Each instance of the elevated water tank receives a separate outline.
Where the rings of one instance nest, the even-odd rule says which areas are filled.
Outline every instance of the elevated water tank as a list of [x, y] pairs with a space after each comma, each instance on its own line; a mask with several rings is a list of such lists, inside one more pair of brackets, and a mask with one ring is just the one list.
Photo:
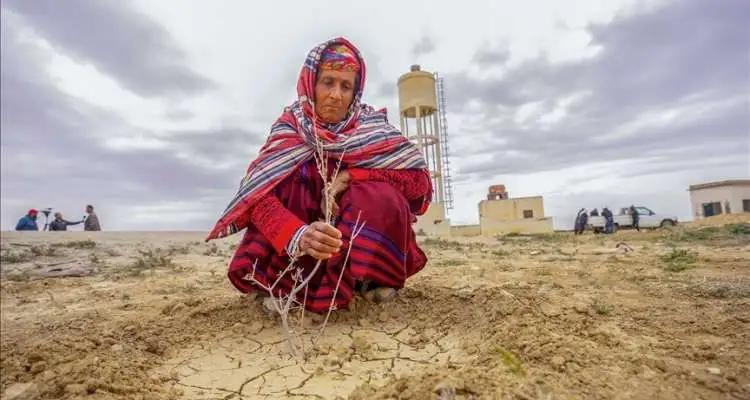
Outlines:
[[400, 115], [410, 118], [416, 118], [417, 114], [417, 110], [419, 107], [419, 114], [423, 117], [429, 116], [438, 110], [438, 102], [436, 94], [436, 83], [434, 74], [426, 71], [422, 71], [419, 65], [412, 65], [411, 71], [401, 76], [398, 81]]

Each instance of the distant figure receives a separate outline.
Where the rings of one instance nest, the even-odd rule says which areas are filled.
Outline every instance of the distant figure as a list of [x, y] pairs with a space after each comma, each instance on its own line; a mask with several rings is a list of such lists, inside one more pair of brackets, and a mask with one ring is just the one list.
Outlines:
[[91, 205], [87, 205], [86, 210], [87, 216], [84, 221], [84, 231], [101, 231], [101, 227], [97, 215], [94, 211], [94, 207]]
[[605, 233], [608, 234], [612, 234], [614, 231], [614, 224], [613, 215], [610, 210], [606, 207], [602, 210], [601, 216], [605, 218]]
[[588, 214], [584, 211], [580, 216], [580, 226], [581, 226], [579, 234], [583, 234], [586, 229], [588, 222]]
[[629, 211], [631, 215], [633, 228], [634, 228], [639, 232], [640, 232], [639, 225], [639, 215], [634, 205], [631, 205]]
[[584, 232], [588, 217], [585, 208], [581, 208], [583, 209], [580, 209], [575, 219], [574, 234], [579, 235], [577, 234], [582, 234]]
[[592, 217], [599, 216], [599, 213], [597, 208], [593, 209], [590, 213], [591, 218]]
[[731, 209], [729, 201], [725, 201], [724, 205], [724, 209], [726, 214], [731, 214]]
[[24, 217], [20, 218], [15, 228], [16, 231], [39, 231], [38, 226], [36, 221], [38, 213], [37, 209], [30, 209]]
[[55, 220], [49, 224], [49, 231], [67, 231], [67, 227], [70, 226], [80, 224], [84, 222], [83, 220], [75, 222], [71, 222], [64, 219], [62, 213], [56, 211], [55, 215]]

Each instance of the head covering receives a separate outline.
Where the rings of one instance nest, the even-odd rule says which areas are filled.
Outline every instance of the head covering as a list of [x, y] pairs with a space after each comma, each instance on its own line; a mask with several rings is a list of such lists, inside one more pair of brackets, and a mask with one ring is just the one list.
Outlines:
[[[365, 63], [358, 50], [346, 39], [339, 37], [320, 44], [310, 51], [301, 70], [297, 84], [298, 100], [286, 108], [274, 125], [257, 158], [251, 162], [237, 192], [208, 236], [207, 240], [227, 236], [245, 228], [249, 222], [247, 212], [254, 204], [299, 167], [314, 157], [314, 148], [319, 142], [328, 158], [337, 160], [341, 157], [344, 164], [350, 167], [390, 169], [420, 169], [429, 177], [427, 165], [421, 152], [396, 128], [388, 123], [386, 109], [376, 110], [368, 105], [360, 103], [365, 81]], [[359, 66], [356, 91], [345, 119], [333, 125], [317, 120], [314, 110], [314, 88], [324, 52], [333, 46], [343, 46], [355, 57]], [[432, 195], [428, 193], [422, 200], [418, 209], [419, 215], [426, 210]]]
[[28, 211], [27, 215], [33, 216], [38, 214], [38, 210], [32, 208]]
[[322, 53], [319, 69], [356, 72], [360, 70], [360, 65], [359, 60], [355, 52], [345, 45], [341, 44], [338, 44], [327, 47]]

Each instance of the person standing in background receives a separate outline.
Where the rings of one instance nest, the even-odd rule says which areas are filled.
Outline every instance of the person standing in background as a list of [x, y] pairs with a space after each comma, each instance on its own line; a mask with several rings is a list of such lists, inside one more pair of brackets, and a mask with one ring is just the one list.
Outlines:
[[581, 208], [577, 214], [575, 221], [574, 232], [575, 235], [582, 234], [585, 229], [585, 226], [583, 221], [583, 217], [588, 215], [587, 214], [585, 208]]
[[585, 232], [588, 222], [588, 215], [586, 211], [584, 209], [579, 218], [580, 227], [579, 234], [583, 234]]
[[639, 215], [637, 209], [633, 206], [635, 205], [631, 205], [629, 211], [631, 215], [633, 228], [640, 232], [639, 225]]
[[614, 233], [614, 224], [613, 215], [610, 210], [606, 207], [602, 210], [601, 216], [605, 218], [605, 232], [606, 234], [610, 234]]
[[62, 213], [56, 211], [55, 215], [55, 220], [49, 224], [49, 231], [67, 231], [67, 227], [70, 226], [80, 224], [84, 222], [83, 220], [75, 222], [71, 222], [64, 219]]
[[84, 231], [101, 231], [101, 227], [97, 215], [94, 211], [94, 207], [91, 205], [87, 205], [86, 210], [87, 216], [84, 221]]
[[35, 209], [30, 209], [27, 214], [19, 220], [15, 228], [16, 231], [39, 231], [38, 226], [36, 222], [38, 211]]

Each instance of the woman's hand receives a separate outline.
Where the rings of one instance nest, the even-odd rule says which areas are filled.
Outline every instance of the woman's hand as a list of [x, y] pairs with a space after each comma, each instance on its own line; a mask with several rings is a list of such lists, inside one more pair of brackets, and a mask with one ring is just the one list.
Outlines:
[[[338, 207], [337, 200], [340, 194], [344, 192], [348, 187], [351, 180], [351, 177], [348, 171], [344, 170], [339, 172], [331, 184], [330, 194], [331, 198], [327, 199], [324, 191], [321, 203], [321, 209], [325, 215], [328, 206], [331, 208], [331, 215], [335, 217], [338, 213]], [[328, 200], [330, 200], [330, 205], [328, 205]]]
[[299, 242], [299, 249], [303, 252], [319, 260], [325, 260], [331, 258], [334, 254], [339, 252], [342, 245], [341, 236], [341, 232], [329, 224], [322, 222], [312, 222], [302, 235]]

